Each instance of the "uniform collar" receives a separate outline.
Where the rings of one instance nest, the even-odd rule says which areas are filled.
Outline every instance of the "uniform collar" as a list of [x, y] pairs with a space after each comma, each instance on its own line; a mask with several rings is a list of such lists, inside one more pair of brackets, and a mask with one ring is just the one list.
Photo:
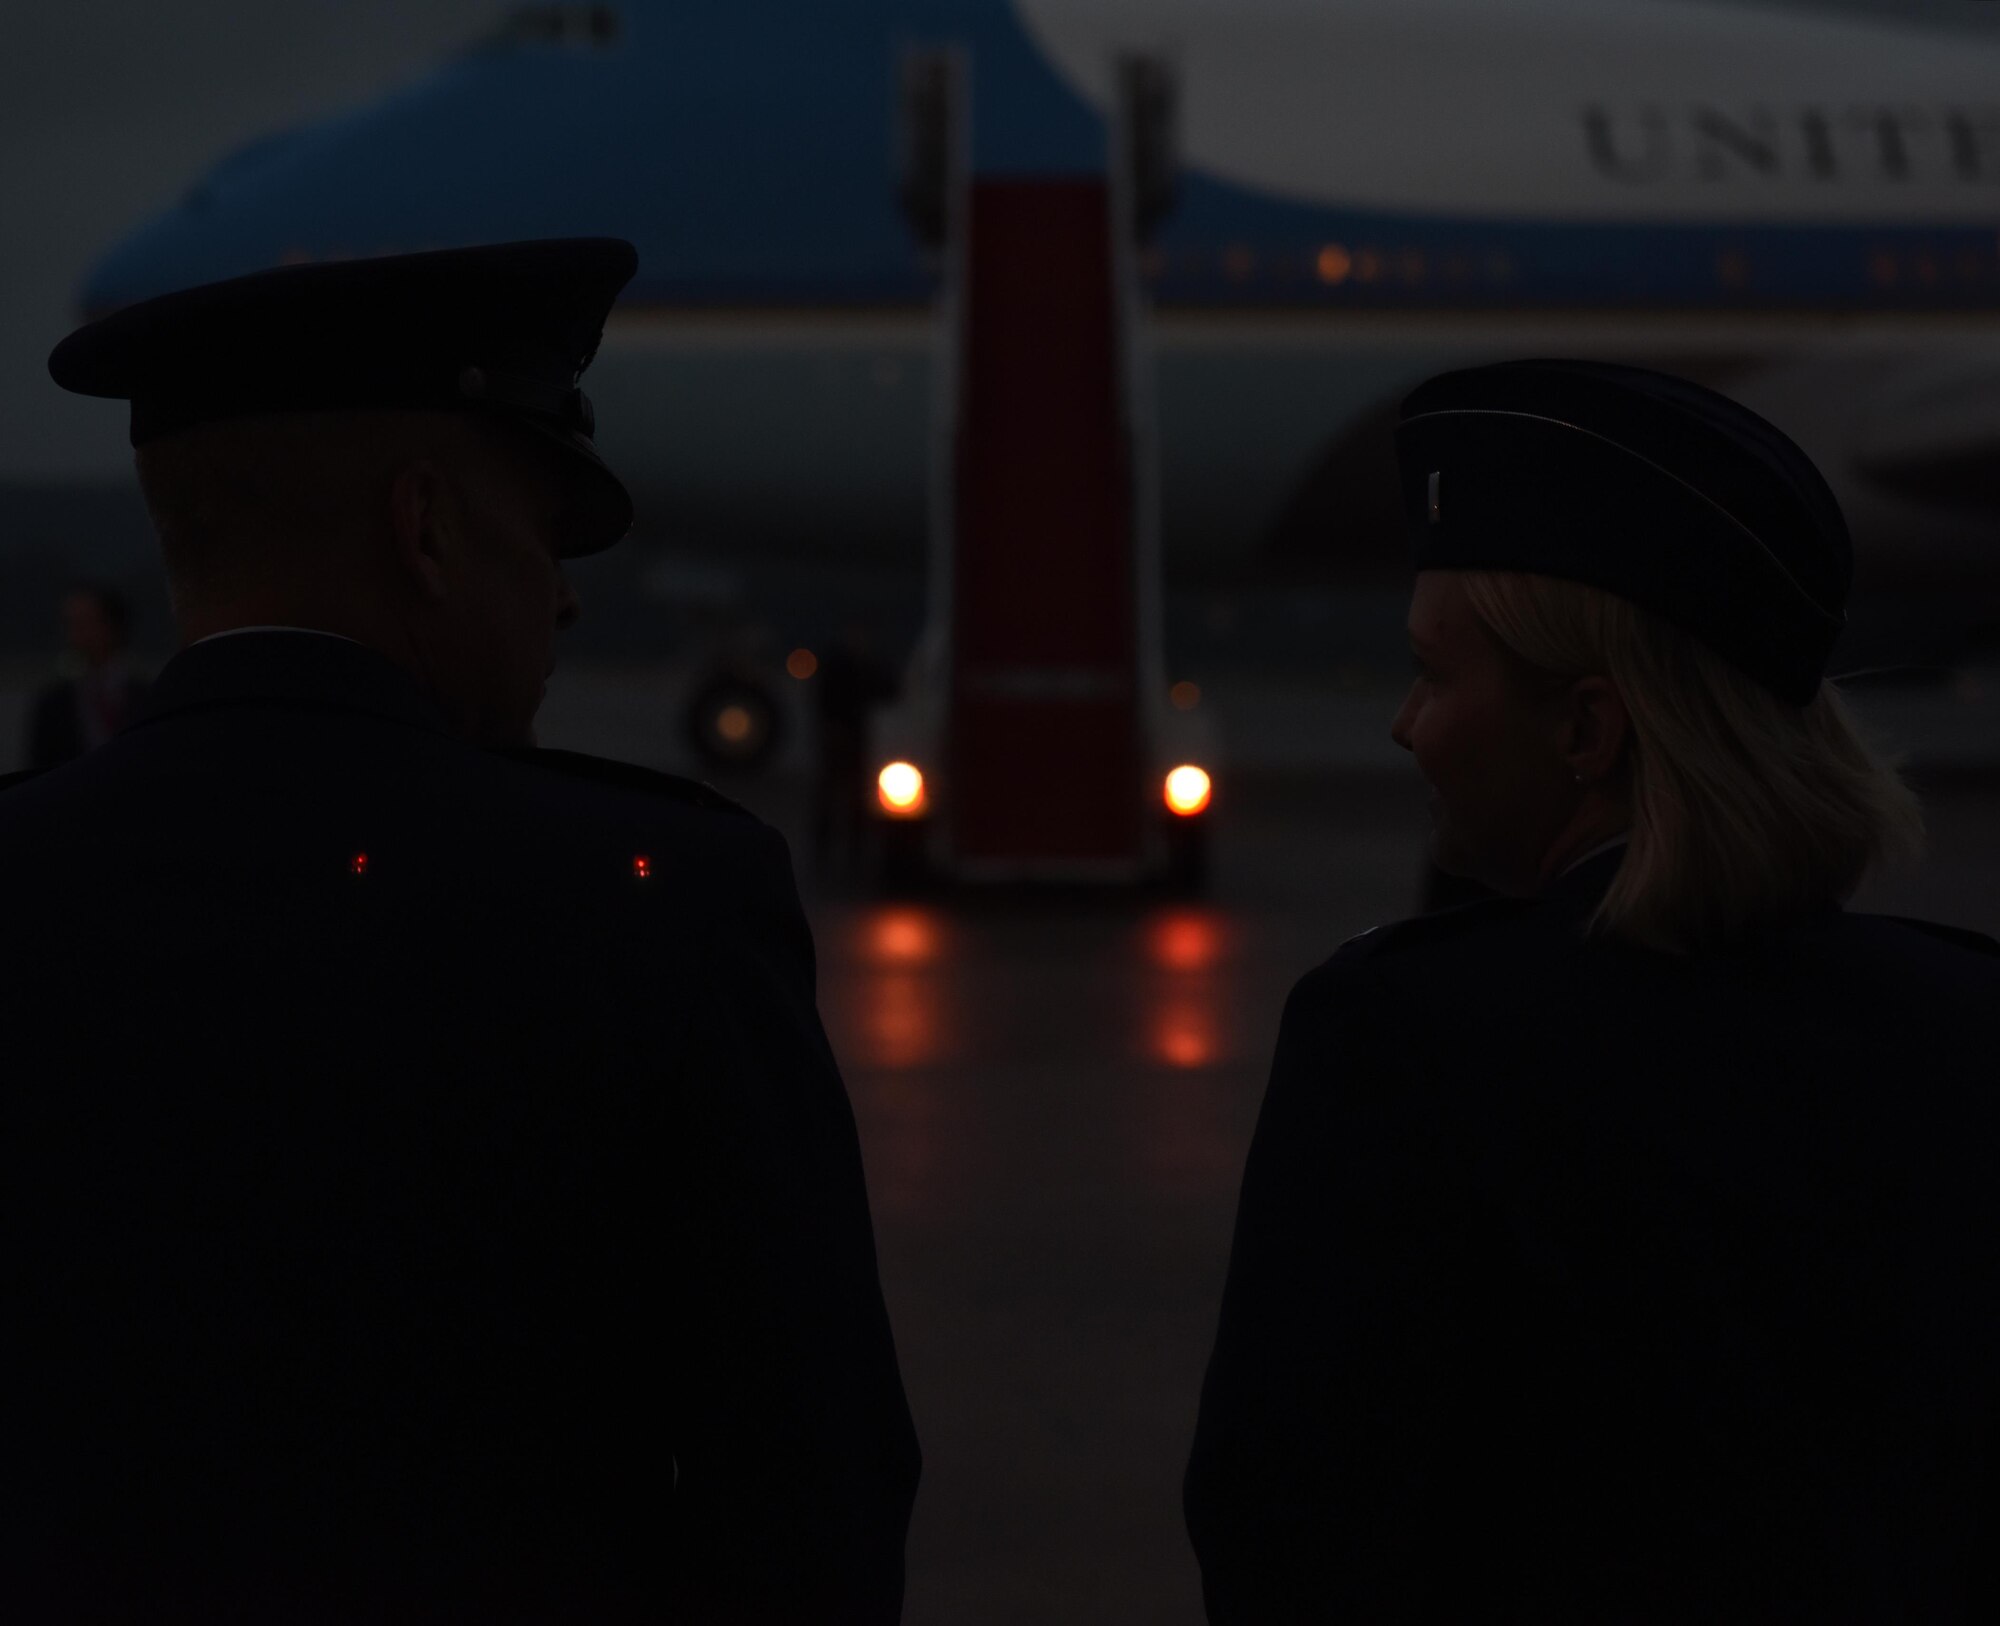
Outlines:
[[373, 648], [343, 637], [309, 629], [257, 627], [205, 638], [181, 650], [164, 665], [132, 727], [140, 727], [180, 713], [221, 705], [275, 702], [356, 711], [440, 733], [450, 733], [442, 713], [414, 677]]
[[1565, 914], [1589, 915], [1602, 900], [1623, 861], [1630, 839], [1627, 833], [1588, 852], [1547, 885], [1537, 900], [1540, 906]]
[[[1586, 855], [1545, 888], [1535, 901], [1535, 907], [1552, 917], [1577, 924], [1592, 916], [1616, 877], [1629, 844], [1629, 834]], [[1766, 940], [1769, 934], [1805, 924], [1822, 924], [1843, 914], [1844, 905], [1840, 899], [1827, 899], [1799, 908], [1779, 918], [1740, 930], [1737, 943], [1757, 944]]]
[[1627, 831], [1596, 845], [1573, 860], [1562, 871], [1564, 876], [1602, 854], [1629, 845], [1631, 834]]
[[360, 642], [347, 636], [321, 629], [283, 624], [258, 624], [225, 630], [207, 635], [202, 639], [196, 640], [189, 647], [210, 642], [216, 639], [240, 636], [247, 633], [272, 632], [301, 632], [316, 637], [334, 638], [351, 643]]

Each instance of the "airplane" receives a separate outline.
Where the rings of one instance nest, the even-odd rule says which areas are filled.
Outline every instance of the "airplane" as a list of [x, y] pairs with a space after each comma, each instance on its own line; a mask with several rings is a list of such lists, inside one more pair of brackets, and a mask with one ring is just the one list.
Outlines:
[[1861, 592], [1945, 596], [1967, 624], [2000, 625], [1994, 533], [2000, 489], [2000, 29], [1943, 25], [1937, 6], [1688, 0], [741, 0], [717, 6], [626, 0], [523, 7], [456, 56], [362, 107], [274, 134], [228, 157], [102, 257], [80, 291], [86, 316], [170, 289], [273, 265], [540, 236], [623, 235], [641, 260], [589, 376], [607, 457], [635, 490], [640, 550], [666, 542], [680, 559], [802, 561], [921, 571], [938, 369], [937, 265], [898, 203], [910, 148], [900, 87], [912, 51], [954, 46], [969, 66], [972, 167], [981, 174], [1102, 175], [1117, 60], [1136, 51], [1166, 64], [1175, 88], [1175, 199], [1142, 258], [1157, 394], [1162, 548], [1169, 579], [1198, 582], [1265, 566], [1358, 584], [1396, 581], [1404, 547], [1387, 440], [1399, 397], [1430, 372], [1513, 355], [1589, 355], [1661, 366], [1722, 388], [1790, 431], [1828, 474], [1855, 531]]

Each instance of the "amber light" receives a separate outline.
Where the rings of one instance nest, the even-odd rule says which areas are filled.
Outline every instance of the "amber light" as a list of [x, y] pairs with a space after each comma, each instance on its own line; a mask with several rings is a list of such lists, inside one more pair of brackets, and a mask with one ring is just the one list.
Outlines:
[[786, 662], [786, 670], [793, 679], [800, 681], [809, 680], [816, 674], [819, 664], [815, 653], [810, 649], [801, 647], [792, 651]]
[[925, 798], [924, 777], [917, 767], [907, 762], [897, 761], [884, 766], [878, 775], [878, 795], [882, 807], [893, 815], [911, 815], [921, 811]]
[[1191, 681], [1182, 681], [1174, 684], [1169, 692], [1170, 703], [1178, 710], [1189, 711], [1199, 706], [1202, 696], [1199, 686]]
[[1185, 817], [1197, 815], [1209, 807], [1212, 791], [1210, 775], [1196, 765], [1181, 765], [1166, 776], [1164, 791], [1166, 804], [1173, 813]]
[[1331, 244], [1323, 248], [1317, 257], [1316, 268], [1321, 281], [1331, 284], [1340, 284], [1348, 279], [1354, 268], [1353, 257], [1343, 245]]

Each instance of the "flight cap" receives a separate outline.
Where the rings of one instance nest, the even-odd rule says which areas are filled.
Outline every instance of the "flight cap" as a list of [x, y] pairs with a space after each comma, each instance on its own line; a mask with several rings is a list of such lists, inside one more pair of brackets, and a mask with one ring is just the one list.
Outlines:
[[1448, 372], [1427, 381], [1405, 400], [1396, 434], [1402, 489], [1416, 568], [1514, 570], [1578, 581], [1615, 593], [1679, 626], [1780, 696], [1802, 706], [1816, 696], [1844, 616], [1853, 570], [1851, 540], [1837, 500], [1804, 451], [1773, 425], [1726, 397], [1677, 377], [1634, 367], [1568, 360], [1528, 360]]
[[173, 292], [125, 307], [68, 335], [48, 358], [51, 376], [66, 391], [131, 401], [131, 443], [135, 448], [196, 425], [271, 412], [349, 409], [460, 409], [492, 415], [540, 435], [564, 451], [571, 484], [568, 556], [596, 553], [618, 541], [632, 525], [631, 496], [594, 448], [595, 413], [577, 383], [596, 353], [613, 299], [637, 269], [636, 250], [622, 239], [586, 238], [531, 241], [366, 259], [287, 266]]

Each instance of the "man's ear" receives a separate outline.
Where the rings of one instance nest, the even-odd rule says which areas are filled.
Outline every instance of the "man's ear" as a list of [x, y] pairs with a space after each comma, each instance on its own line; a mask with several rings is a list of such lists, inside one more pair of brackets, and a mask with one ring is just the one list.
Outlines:
[[448, 595], [452, 568], [458, 564], [456, 556], [463, 546], [464, 530], [458, 490], [442, 466], [429, 458], [406, 463], [393, 477], [389, 489], [389, 517], [395, 564], [434, 602], [442, 602]]
[[1602, 676], [1589, 676], [1571, 686], [1563, 755], [1570, 769], [1587, 784], [1609, 779], [1619, 768], [1630, 731], [1630, 715], [1616, 686]]

